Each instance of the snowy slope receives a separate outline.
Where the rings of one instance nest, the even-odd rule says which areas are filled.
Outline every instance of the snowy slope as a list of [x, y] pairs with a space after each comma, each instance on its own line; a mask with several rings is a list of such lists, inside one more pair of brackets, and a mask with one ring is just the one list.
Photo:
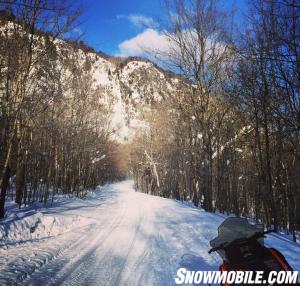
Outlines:
[[[52, 208], [41, 210], [40, 216], [47, 217], [60, 217], [62, 222], [64, 219], [77, 218], [85, 224], [74, 225], [64, 232], [59, 234], [49, 231], [49, 237], [30, 240], [20, 243], [14, 243], [0, 248], [0, 285], [15, 285], [18, 278], [19, 285], [168, 285], [174, 285], [174, 279], [177, 268], [181, 266], [194, 270], [216, 270], [221, 261], [216, 254], [208, 255], [209, 242], [216, 234], [217, 226], [225, 219], [218, 215], [207, 213], [203, 211], [172, 200], [151, 196], [133, 191], [133, 181], [125, 181], [120, 183], [105, 186], [94, 193], [90, 193], [85, 200], [61, 200], [54, 204]], [[268, 244], [274, 246], [284, 253], [291, 264], [296, 270], [300, 271], [300, 249], [298, 245], [281, 237], [271, 236], [266, 240]]]
[[[142, 125], [139, 118], [142, 113], [154, 102], [159, 102], [170, 94], [174, 94], [178, 88], [180, 82], [175, 76], [171, 76], [170, 72], [164, 71], [149, 61], [145, 59], [133, 57], [127, 58], [122, 58], [104, 55], [103, 53], [94, 51], [93, 49], [87, 46], [66, 41], [59, 39], [54, 40], [55, 49], [53, 49], [51, 56], [51, 60], [55, 69], [51, 70], [60, 80], [60, 86], [59, 90], [65, 98], [74, 96], [70, 87], [74, 77], [79, 75], [87, 81], [91, 90], [87, 91], [87, 95], [96, 93], [100, 103], [106, 106], [108, 111], [111, 116], [111, 126], [118, 141], [122, 142], [126, 139], [134, 137], [135, 128]], [[45, 40], [42, 35], [35, 34], [33, 38], [35, 40], [33, 50], [33, 55], [36, 59], [37, 65], [40, 63], [41, 53], [44, 54]], [[13, 33], [17, 31], [22, 34], [22, 27], [16, 23], [8, 22], [0, 27], [0, 34]], [[36, 68], [32, 67], [29, 76], [29, 80], [36, 81]]]
[[[100, 89], [99, 100], [106, 105], [112, 111], [112, 127], [116, 130], [117, 139], [124, 139], [133, 136], [134, 128], [140, 125], [138, 118], [153, 102], [159, 102], [170, 94], [175, 92], [179, 83], [178, 79], [171, 77], [150, 62], [145, 60], [134, 58], [120, 58], [108, 57], [104, 58], [101, 54], [93, 52], [87, 52], [71, 46], [67, 43], [62, 41], [57, 41], [56, 45], [60, 55], [60, 59], [58, 63], [62, 68], [65, 79], [72, 74], [64, 61], [68, 60], [72, 51], [72, 56], [81, 70], [85, 71], [93, 81], [92, 87], [95, 91]], [[88, 71], [85, 66], [89, 66]]]

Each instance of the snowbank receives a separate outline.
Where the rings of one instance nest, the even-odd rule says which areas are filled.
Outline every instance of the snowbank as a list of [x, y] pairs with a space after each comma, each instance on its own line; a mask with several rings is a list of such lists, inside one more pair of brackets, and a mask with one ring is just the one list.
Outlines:
[[82, 220], [81, 216], [73, 216], [45, 215], [40, 212], [30, 213], [27, 216], [19, 218], [17, 213], [15, 219], [11, 219], [11, 220], [0, 225], [0, 246], [8, 245], [33, 240], [41, 239], [53, 236], [56, 236], [68, 231], [73, 228], [86, 224], [86, 219]]

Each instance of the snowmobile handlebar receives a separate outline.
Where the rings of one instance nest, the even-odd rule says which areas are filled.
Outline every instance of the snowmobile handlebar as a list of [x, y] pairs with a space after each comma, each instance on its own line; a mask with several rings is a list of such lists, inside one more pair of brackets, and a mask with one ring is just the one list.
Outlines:
[[[222, 243], [222, 244], [216, 247], [211, 248], [208, 252], [210, 255], [213, 252], [220, 250], [223, 250], [229, 246], [233, 244], [237, 241], [241, 239], [242, 238], [239, 238], [234, 240], [230, 242], [228, 242]], [[266, 230], [268, 231], [261, 232], [257, 232], [252, 235], [252, 236], [244, 238], [246, 240], [250, 240], [255, 239], [255, 240], [265, 236], [265, 235], [276, 231], [274, 230]]]

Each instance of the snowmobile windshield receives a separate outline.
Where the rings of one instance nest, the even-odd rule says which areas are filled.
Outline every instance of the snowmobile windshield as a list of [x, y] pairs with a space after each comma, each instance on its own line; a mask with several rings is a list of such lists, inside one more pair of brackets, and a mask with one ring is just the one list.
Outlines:
[[218, 228], [218, 236], [209, 242], [212, 247], [217, 247], [225, 243], [229, 243], [237, 239], [243, 238], [247, 238], [253, 235], [258, 232], [264, 232], [263, 225], [258, 224], [254, 225], [250, 224], [246, 218], [232, 217], [228, 217]]

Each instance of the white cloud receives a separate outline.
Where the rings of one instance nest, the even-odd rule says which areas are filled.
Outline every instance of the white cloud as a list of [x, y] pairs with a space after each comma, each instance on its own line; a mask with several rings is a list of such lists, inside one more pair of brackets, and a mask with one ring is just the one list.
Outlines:
[[132, 14], [130, 15], [117, 15], [117, 19], [123, 19], [127, 20], [133, 24], [135, 26], [141, 28], [145, 28], [145, 27], [149, 28], [150, 27], [155, 27], [156, 24], [153, 18], [149, 17], [139, 14]]
[[145, 51], [151, 51], [155, 52], [157, 51], [164, 52], [168, 51], [169, 47], [169, 42], [167, 38], [163, 33], [158, 31], [151, 28], [149, 28], [144, 31], [136, 36], [119, 44], [119, 51], [118, 56], [141, 56], [145, 55]]
[[[151, 60], [167, 63], [171, 58], [179, 63], [181, 59], [181, 50], [176, 40], [176, 35], [169, 34], [167, 37], [163, 32], [152, 28], [148, 28], [139, 34], [130, 39], [126, 40], [119, 44], [116, 56], [121, 56], [125, 57], [130, 56], [140, 56], [149, 58]], [[214, 58], [221, 58], [226, 51], [226, 47], [221, 44], [215, 39], [207, 39], [202, 52], [199, 42], [197, 33], [193, 30], [182, 30], [182, 37], [186, 43], [185, 58], [187, 64], [190, 59], [190, 63], [192, 66], [195, 57], [200, 59], [202, 53], [203, 51], [205, 58], [209, 61], [214, 60]]]

